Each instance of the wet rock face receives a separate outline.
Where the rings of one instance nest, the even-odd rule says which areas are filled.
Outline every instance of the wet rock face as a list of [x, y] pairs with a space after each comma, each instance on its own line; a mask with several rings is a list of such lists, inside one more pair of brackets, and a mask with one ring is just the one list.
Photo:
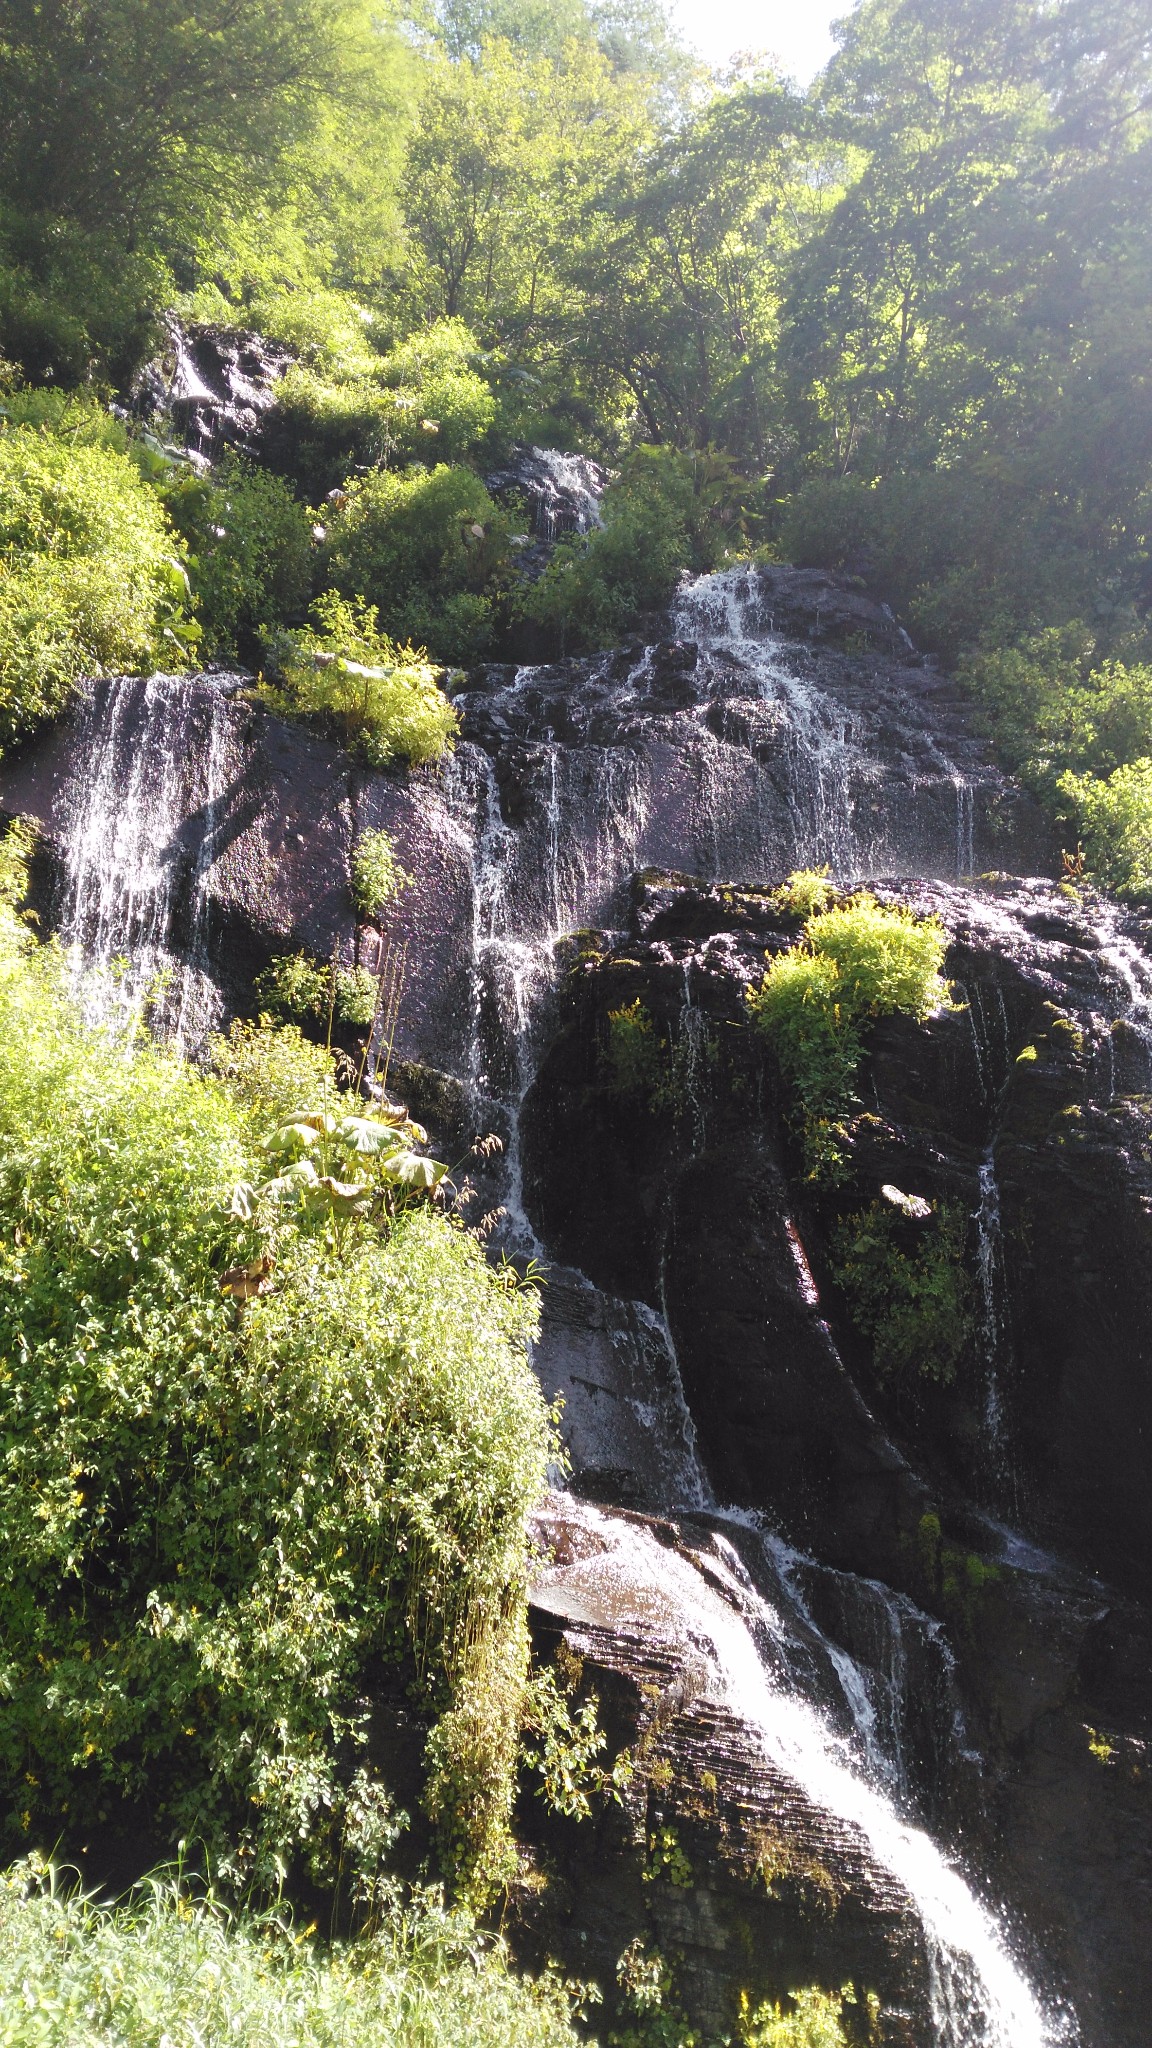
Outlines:
[[253, 332], [199, 325], [187, 329], [170, 318], [163, 350], [141, 371], [129, 399], [132, 410], [181, 444], [194, 459], [207, 464], [229, 446], [246, 453], [254, 448], [264, 416], [275, 403], [275, 386], [291, 359], [291, 353]]
[[[1152, 1980], [1136, 1921], [1152, 1840], [1146, 1758], [1152, 1673], [1149, 1600], [1149, 1180], [1152, 1132], [1147, 964], [1139, 925], [1104, 903], [1076, 903], [1045, 883], [1001, 882], [978, 889], [880, 882], [876, 892], [942, 918], [959, 1007], [920, 1025], [895, 1017], [875, 1026], [860, 1077], [861, 1115], [847, 1181], [830, 1191], [800, 1183], [786, 1105], [768, 1050], [746, 1023], [745, 988], [797, 928], [760, 892], [652, 873], [636, 881], [627, 934], [583, 947], [557, 993], [553, 1034], [524, 1109], [524, 1166], [530, 1208], [546, 1241], [605, 1288], [661, 1304], [697, 1440], [718, 1498], [754, 1507], [834, 1571], [810, 1596], [811, 1609], [840, 1644], [859, 1642], [861, 1578], [882, 1580], [939, 1616], [957, 1653], [970, 1735], [984, 1759], [986, 1805], [952, 1779], [943, 1807], [983, 1849], [1071, 1982], [1087, 2040], [1136, 2045]], [[886, 1184], [965, 1214], [974, 1327], [953, 1383], [881, 1382], [830, 1271], [834, 1225], [875, 1202]], [[638, 1004], [649, 1022], [644, 1059], [621, 1067], [611, 1022]], [[1081, 1569], [1010, 1533], [1022, 1523]], [[930, 1800], [930, 1769], [920, 1764], [917, 1797]], [[583, 1486], [577, 1416], [574, 1485]]]
[[[584, 953], [561, 987], [555, 1033], [525, 1108], [525, 1183], [544, 1240], [607, 1289], [665, 1306], [682, 1378], [716, 1485], [729, 1496], [786, 1511], [796, 1539], [891, 1573], [923, 1496], [864, 1413], [841, 1353], [872, 1407], [940, 1485], [961, 1486], [993, 1514], [1018, 1516], [1142, 1598], [1150, 1593], [1152, 1507], [1145, 1460], [1152, 1429], [1152, 1128], [1147, 1007], [1133, 928], [1114, 909], [1076, 907], [1045, 884], [1002, 885], [979, 893], [941, 885], [878, 887], [942, 918], [951, 937], [946, 969], [964, 1006], [921, 1025], [886, 1019], [871, 1034], [849, 1180], [831, 1192], [789, 1183], [794, 1147], [770, 1056], [747, 1020], [745, 990], [797, 929], [759, 893], [652, 877], [636, 885], [629, 936], [612, 951]], [[885, 1185], [965, 1212], [972, 1279], [972, 1341], [953, 1384], [881, 1385], [829, 1275], [834, 1224], [874, 1203]], [[649, 1023], [644, 1072], [623, 1078], [613, 1065], [613, 1020], [638, 1003]]]
[[589, 457], [531, 446], [515, 447], [505, 465], [485, 476], [485, 486], [495, 496], [518, 496], [528, 508], [531, 532], [541, 543], [551, 543], [565, 533], [585, 533], [600, 522], [600, 499], [609, 480], [609, 471]]
[[[725, 1644], [741, 1630], [738, 1572], [703, 1524], [609, 1518], [574, 1501], [553, 1497], [535, 1530], [545, 1559], [531, 1597], [537, 1655], [551, 1661], [579, 1701], [595, 1695], [608, 1758], [628, 1759], [616, 1796], [596, 1799], [592, 1820], [573, 1824], [530, 1809], [523, 1829], [549, 1882], [539, 1905], [522, 1908], [521, 1943], [543, 1960], [550, 1955], [608, 1986], [609, 2013], [618, 1999], [618, 1963], [634, 1943], [672, 1963], [675, 2000], [710, 2038], [731, 2032], [741, 1990], [756, 2004], [785, 1984], [865, 1982], [883, 2000], [882, 2041], [897, 2048], [929, 2033], [926, 1955], [916, 1914], [906, 1893], [860, 1832], [813, 1801], [802, 1784], [768, 1758], [752, 1699], [742, 1704], [725, 1669]], [[678, 1580], [687, 1563], [690, 1585], [707, 1576], [688, 1616]], [[627, 2026], [627, 2006], [612, 2015]]]

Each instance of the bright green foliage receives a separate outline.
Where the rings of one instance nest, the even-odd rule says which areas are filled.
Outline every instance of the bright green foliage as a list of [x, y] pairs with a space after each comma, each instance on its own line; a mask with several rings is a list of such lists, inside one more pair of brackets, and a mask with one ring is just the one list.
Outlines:
[[855, 2043], [872, 2044], [879, 2040], [879, 2001], [871, 1993], [861, 2001], [850, 1984], [837, 1995], [812, 1987], [791, 1993], [786, 2005], [766, 2003], [751, 2011], [747, 2001], [742, 2001], [739, 2035], [741, 2048], [854, 2048]]
[[459, 320], [440, 321], [384, 353], [376, 346], [372, 315], [342, 293], [298, 291], [252, 307], [253, 324], [300, 352], [278, 387], [277, 403], [261, 434], [264, 457], [290, 474], [302, 490], [315, 497], [344, 483], [350, 472], [440, 456], [455, 460], [484, 437], [495, 416], [496, 402], [490, 385], [476, 367], [480, 355], [474, 338]]
[[768, 1034], [794, 1098], [810, 1171], [815, 1174], [836, 1168], [838, 1124], [848, 1111], [855, 1072], [863, 1047], [862, 1028], [869, 1019], [899, 1011], [923, 1019], [948, 998], [947, 984], [940, 978], [947, 938], [937, 919], [919, 919], [905, 908], [881, 906], [866, 892], [808, 918], [799, 944], [773, 958], [761, 983], [748, 992], [748, 1002], [760, 1027]]
[[379, 351], [374, 342], [374, 314], [347, 292], [313, 286], [259, 293], [246, 310], [246, 318], [254, 330], [291, 350], [301, 364], [340, 385], [373, 379], [379, 367]]
[[420, 460], [431, 446], [444, 460], [454, 461], [483, 439], [493, 421], [497, 405], [490, 385], [476, 368], [479, 352], [475, 339], [460, 319], [447, 319], [416, 331], [387, 355], [380, 371], [393, 400], [393, 447], [398, 455]]
[[188, 550], [188, 569], [204, 633], [204, 652], [217, 655], [251, 650], [260, 630], [283, 618], [302, 617], [311, 597], [313, 544], [310, 515], [280, 478], [229, 454], [209, 478], [190, 472], [178, 476], [161, 491], [164, 503]]
[[432, 470], [379, 471], [348, 487], [347, 501], [331, 522], [325, 560], [328, 577], [340, 592], [367, 600], [377, 611], [382, 629], [399, 640], [427, 647], [438, 661], [464, 664], [482, 653], [492, 634], [494, 599], [508, 580], [510, 520], [472, 472], [441, 465]]
[[806, 918], [825, 909], [836, 893], [828, 878], [830, 870], [826, 869], [792, 871], [786, 882], [773, 892], [772, 900], [778, 909], [788, 914]]
[[608, 1033], [605, 1057], [610, 1087], [622, 1094], [650, 1098], [658, 1088], [663, 1075], [663, 1064], [667, 1049], [665, 1042], [657, 1036], [653, 1019], [638, 997], [630, 1004], [608, 1013]]
[[358, 834], [352, 851], [351, 864], [351, 882], [353, 898], [363, 918], [374, 920], [412, 884], [414, 878], [403, 869], [397, 860], [392, 836], [384, 830], [369, 828]]
[[[0, 1392], [7, 1423], [0, 1479], [0, 1620], [6, 1707], [0, 1731], [2, 1827], [14, 1843], [86, 1830], [104, 1807], [141, 1802], [161, 1840], [196, 1839], [234, 1879], [274, 1886], [282, 1868], [371, 1883], [398, 1824], [366, 1760], [365, 1672], [398, 1663], [421, 1710], [439, 1722], [429, 1795], [462, 1886], [480, 1891], [503, 1866], [526, 1651], [524, 1517], [543, 1484], [550, 1432], [524, 1346], [535, 1325], [535, 1296], [501, 1286], [472, 1238], [426, 1207], [398, 1216], [389, 1235], [299, 1206], [256, 1213], [229, 1192], [267, 1172], [225, 1087], [142, 1041], [132, 1054], [81, 1027], [58, 988], [62, 968], [53, 952], [29, 953], [9, 915], [0, 972]], [[275, 1250], [271, 1293], [219, 1275], [256, 1246]]]
[[261, 1136], [271, 1127], [284, 1121], [295, 1108], [334, 1089], [335, 1062], [331, 1054], [303, 1035], [298, 1026], [262, 1015], [257, 1023], [247, 1019], [234, 1019], [227, 1035], [216, 1034], [210, 1039], [208, 1051], [211, 1070], [223, 1081], [234, 1102], [249, 1116], [254, 1136]]
[[917, 1375], [941, 1383], [951, 1382], [973, 1336], [972, 1285], [963, 1262], [967, 1222], [961, 1209], [945, 1204], [928, 1219], [910, 1218], [890, 1202], [881, 1201], [840, 1223], [832, 1239], [833, 1274], [847, 1297], [855, 1324], [872, 1341], [874, 1365], [881, 1380], [908, 1380]]
[[291, 955], [277, 955], [256, 977], [254, 991], [257, 1001], [273, 1014], [291, 1017], [318, 1017], [328, 1010], [330, 989], [330, 969], [301, 952]]
[[313, 625], [298, 631], [269, 636], [266, 646], [272, 685], [264, 694], [278, 708], [326, 719], [372, 766], [383, 767], [398, 759], [416, 765], [437, 759], [452, 745], [458, 717], [436, 681], [438, 669], [411, 648], [398, 646], [378, 628], [376, 607], [329, 591], [312, 608]]
[[1152, 893], [1152, 760], [1144, 755], [1114, 770], [1106, 779], [1090, 776], [1063, 775], [1057, 784], [1060, 797], [1073, 812], [1078, 830], [1082, 835], [1090, 871], [1122, 895], [1143, 898]]
[[6, 2048], [194, 2048], [199, 2044], [237, 2042], [248, 2048], [430, 2048], [576, 2048], [568, 1998], [553, 1976], [535, 1983], [512, 1974], [504, 1946], [483, 1935], [467, 1915], [444, 1910], [435, 1893], [420, 1894], [410, 1906], [387, 1902], [373, 1937], [327, 1947], [292, 1927], [283, 1914], [230, 1916], [214, 1899], [202, 1900], [164, 1877], [148, 1880], [117, 1908], [98, 1906], [32, 1860], [0, 1878], [0, 2039]]
[[185, 644], [195, 631], [182, 610], [188, 589], [174, 538], [161, 508], [126, 457], [92, 439], [72, 443], [26, 426], [0, 431], [0, 746], [23, 735], [42, 717], [58, 712], [81, 676], [150, 666], [163, 654], [170, 667], [186, 660]]
[[333, 967], [301, 953], [275, 956], [255, 978], [254, 991], [257, 1001], [275, 1016], [316, 1020], [326, 1017], [330, 1007], [338, 1020], [355, 1028], [371, 1023], [376, 1010], [378, 986], [376, 978], [364, 966], [335, 967], [333, 993]]

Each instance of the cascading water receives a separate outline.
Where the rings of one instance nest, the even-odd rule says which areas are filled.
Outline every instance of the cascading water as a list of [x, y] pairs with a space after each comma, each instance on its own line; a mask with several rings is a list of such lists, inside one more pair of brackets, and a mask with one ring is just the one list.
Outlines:
[[720, 1534], [712, 1538], [705, 1575], [683, 1551], [659, 1542], [648, 1530], [582, 1503], [573, 1510], [597, 1540], [588, 1555], [560, 1570], [567, 1598], [578, 1594], [581, 1605], [610, 1611], [618, 1627], [652, 1630], [680, 1643], [698, 1671], [703, 1665], [705, 1693], [736, 1716], [756, 1740], [767, 1768], [797, 1786], [814, 1808], [832, 1817], [913, 1903], [922, 1927], [929, 1962], [931, 2022], [937, 2048], [1048, 2048], [1072, 2038], [1066, 2021], [1047, 2015], [1011, 1956], [1002, 1927], [924, 1832], [907, 1822], [886, 1790], [868, 1781], [818, 1708], [787, 1680], [787, 1647], [795, 1619], [754, 1587], [732, 1545]]
[[66, 874], [60, 928], [62, 941], [74, 950], [78, 987], [90, 1021], [124, 1026], [147, 1006], [154, 1024], [180, 1048], [199, 1044], [219, 1014], [219, 998], [207, 966], [208, 877], [215, 854], [219, 806], [226, 787], [228, 744], [227, 685], [156, 674], [148, 679], [116, 678], [96, 685], [86, 708], [77, 755], [84, 765], [71, 790], [64, 851]]
[[[542, 1251], [523, 1207], [520, 1113], [534, 1074], [537, 1029], [553, 983], [559, 942], [579, 926], [615, 923], [620, 889], [633, 870], [691, 843], [700, 864], [751, 880], [774, 880], [788, 864], [828, 864], [846, 879], [901, 851], [896, 828], [928, 817], [940, 851], [929, 873], [971, 862], [969, 787], [956, 764], [937, 758], [937, 794], [902, 769], [886, 798], [883, 761], [870, 755], [852, 709], [815, 684], [763, 625], [754, 576], [730, 570], [688, 586], [677, 601], [676, 631], [700, 649], [701, 682], [681, 691], [678, 669], [648, 658], [592, 666], [583, 684], [593, 724], [572, 738], [573, 690], [547, 698], [548, 674], [525, 669], [485, 700], [496, 742], [464, 741], [443, 771], [438, 802], [471, 876], [471, 1079], [476, 1106], [506, 1128], [505, 1244], [526, 1257]], [[921, 1621], [868, 1597], [887, 1635], [871, 1662], [817, 1630], [800, 1561], [764, 1544], [766, 1594], [756, 1589], [718, 1536], [711, 1578], [606, 1512], [601, 1519], [632, 1577], [667, 1599], [685, 1634], [709, 1642], [717, 1694], [755, 1731], [767, 1765], [789, 1776], [907, 1890], [934, 1958], [935, 2048], [1036, 2048], [1055, 2039], [990, 1913], [905, 1810], [901, 1657]], [[162, 677], [99, 686], [91, 702], [66, 837], [67, 887], [62, 928], [90, 971], [86, 998], [101, 1015], [136, 1009], [158, 977], [171, 977], [159, 1000], [163, 1021], [180, 1043], [195, 1043], [213, 1008], [206, 949], [211, 873], [231, 767], [225, 687]], [[614, 1301], [571, 1272], [558, 1275], [548, 1316], [564, 1321], [568, 1360], [578, 1354], [581, 1429], [601, 1436], [585, 1466], [643, 1462], [651, 1497], [719, 1517], [699, 1464], [667, 1319], [652, 1303]], [[680, 1033], [698, 1144], [706, 1134], [705, 1042], [689, 978]], [[809, 1697], [806, 1654], [824, 1671], [835, 1712]], [[689, 793], [678, 817], [666, 803], [668, 787]], [[785, 1637], [798, 1646], [791, 1661], [769, 1651]]]
[[[818, 1630], [801, 1591], [805, 1561], [764, 1537], [765, 1565], [778, 1605], [757, 1590], [722, 1537], [716, 1541], [725, 1600], [685, 1558], [672, 1556], [643, 1531], [583, 1507], [598, 1520], [636, 1597], [664, 1595], [686, 1640], [709, 1643], [716, 1694], [757, 1734], [767, 1764], [786, 1775], [843, 1829], [862, 1838], [875, 1862], [905, 1889], [922, 1924], [930, 1956], [934, 2048], [1049, 2048], [1059, 2037], [1011, 1956], [998, 1920], [906, 1812], [908, 1777], [903, 1754], [904, 1657], [909, 1631], [935, 1625], [873, 1588], [870, 1601], [888, 1630], [880, 1667], [866, 1667]], [[481, 1102], [498, 1103], [509, 1134], [504, 1193], [511, 1247], [523, 1255], [547, 1255], [524, 1213], [519, 1121], [533, 1076], [535, 1027], [551, 985], [558, 942], [575, 927], [611, 918], [619, 884], [639, 863], [652, 792], [642, 756], [624, 747], [564, 746], [538, 741], [517, 792], [518, 824], [505, 818], [495, 767], [483, 750], [464, 746], [447, 772], [446, 793], [457, 827], [471, 847], [473, 889], [474, 1091]], [[666, 1506], [721, 1516], [699, 1464], [666, 1317], [644, 1303], [608, 1302], [583, 1276], [566, 1270], [560, 1278], [565, 1355], [580, 1360], [570, 1373], [589, 1468], [627, 1460], [636, 1432], [651, 1439], [645, 1467]], [[742, 574], [700, 579], [679, 601], [677, 628], [724, 651], [737, 648], [788, 725], [799, 847], [848, 873], [861, 861], [861, 839], [853, 833], [850, 787], [864, 773], [843, 720], [790, 672], [783, 651], [746, 633], [751, 597]], [[680, 1037], [698, 1143], [703, 1135], [705, 1096], [691, 980], [686, 977]], [[802, 1640], [825, 1668], [844, 1712], [845, 1733], [808, 1696], [803, 1655], [791, 1666], [779, 1646]], [[524, 670], [502, 699], [505, 706], [537, 688], [536, 671]], [[614, 1383], [596, 1378], [608, 1353], [615, 1355]], [[607, 1351], [592, 1330], [597, 1319], [610, 1325]], [[966, 834], [957, 861], [971, 852]]]

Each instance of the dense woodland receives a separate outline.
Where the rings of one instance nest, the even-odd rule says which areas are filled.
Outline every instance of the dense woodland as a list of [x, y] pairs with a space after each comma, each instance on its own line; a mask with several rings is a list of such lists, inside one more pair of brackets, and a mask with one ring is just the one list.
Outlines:
[[[376, 605], [379, 629], [450, 664], [509, 649], [528, 631], [570, 651], [604, 642], [665, 599], [678, 572], [754, 551], [859, 573], [894, 604], [916, 639], [966, 671], [1008, 761], [1028, 774], [1114, 883], [1147, 877], [1149, 520], [1152, 420], [1143, 340], [1152, 288], [1148, 26], [1135, 1], [863, 5], [842, 24], [839, 54], [805, 95], [749, 56], [725, 79], [706, 75], [675, 42], [657, 5], [446, 5], [418, 17], [330, 2], [181, 8], [9, 5], [0, 50], [7, 123], [0, 149], [0, 329], [12, 423], [60, 424], [62, 393], [96, 402], [128, 391], [163, 317], [254, 328], [292, 355], [256, 479], [237, 470], [226, 542], [212, 492], [190, 478], [149, 475], [186, 550], [201, 651], [253, 650], [255, 630], [298, 617], [324, 586]], [[487, 497], [480, 476], [515, 440], [584, 449], [617, 471], [600, 534], [561, 553], [537, 585], [517, 577], [514, 521]], [[52, 681], [47, 654], [30, 675], [7, 663], [3, 692], [17, 726]], [[318, 549], [305, 511], [336, 489], [342, 500]], [[106, 417], [72, 412], [69, 443], [110, 438]], [[41, 640], [63, 599], [55, 584], [36, 617]], [[0, 636], [12, 632], [18, 588], [7, 578]], [[30, 546], [18, 518], [5, 544]]]
[[[750, 53], [718, 77], [681, 46], [654, 0], [225, 0], [0, 0], [0, 742], [15, 747], [92, 675], [242, 660], [274, 707], [332, 725], [371, 763], [434, 761], [455, 730], [444, 672], [479, 660], [607, 648], [666, 604], [681, 573], [745, 559], [823, 566], [860, 580], [971, 693], [996, 748], [1058, 821], [1069, 865], [1137, 898], [1152, 894], [1152, 29], [1144, 0], [864, 0], [839, 26], [837, 56], [805, 92]], [[333, 1061], [291, 1024], [239, 1024], [202, 1074], [141, 1043], [131, 1063], [77, 1023], [59, 960], [18, 919], [24, 840], [7, 842], [0, 958], [4, 1385], [24, 1387], [0, 1488], [0, 1802], [10, 1858], [96, 1824], [112, 1795], [150, 1808], [163, 1851], [194, 1839], [220, 1893], [192, 1910], [178, 1882], [111, 1921], [21, 1864], [0, 1896], [0, 1982], [30, 1984], [31, 1956], [56, 1937], [61, 1969], [7, 2041], [149, 2041], [155, 1972], [223, 2040], [223, 2013], [195, 2005], [223, 1953], [246, 2040], [285, 2040], [282, 1999], [312, 2040], [551, 2044], [568, 2039], [573, 1999], [557, 1985], [524, 1986], [472, 1930], [509, 1876], [516, 1748], [561, 1803], [610, 1783], [601, 1738], [527, 1667], [522, 1518], [543, 1484], [551, 1427], [525, 1360], [537, 1308], [531, 1284], [487, 1266], [472, 1236], [420, 1199], [424, 1132], [337, 1101]], [[172, 325], [260, 334], [283, 368], [255, 445], [197, 466], [141, 416], [133, 392]], [[385, 1874], [402, 1822], [365, 1764], [357, 1676], [367, 1654], [398, 1671], [429, 1724], [425, 1879], [450, 1888], [411, 1895]], [[524, 516], [483, 481], [521, 443], [589, 454], [610, 471], [601, 527], [560, 540], [542, 573], [523, 573]], [[369, 1960], [302, 1950], [274, 1917], [229, 1930], [223, 1898], [267, 1908], [289, 1885], [307, 1903], [336, 1885], [339, 1928], [374, 1927]], [[746, 2017], [746, 2048], [832, 2048], [850, 2037], [837, 2001], [815, 1995]], [[246, 1315], [202, 1281], [275, 1245], [282, 1286]], [[267, 1004], [305, 1020], [336, 1002], [319, 967], [284, 962]], [[642, 1985], [621, 2047], [690, 2041]], [[364, 849], [365, 903], [373, 911], [404, 885], [385, 846]], [[293, 1388], [272, 1440], [252, 1422], [271, 1373]], [[98, 2016], [111, 1956], [127, 1989], [116, 2021]]]

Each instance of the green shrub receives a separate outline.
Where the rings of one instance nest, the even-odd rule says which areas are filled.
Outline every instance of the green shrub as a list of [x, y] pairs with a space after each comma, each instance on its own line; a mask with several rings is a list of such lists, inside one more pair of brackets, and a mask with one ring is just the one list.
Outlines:
[[502, 1286], [474, 1239], [426, 1207], [406, 1210], [386, 1233], [368, 1218], [334, 1234], [327, 1212], [304, 1205], [259, 1216], [230, 1192], [268, 1172], [229, 1089], [143, 1041], [132, 1053], [82, 1026], [62, 992], [64, 966], [51, 948], [35, 953], [8, 910], [0, 938], [0, 1365], [7, 1433], [0, 1477], [0, 1634], [5, 1711], [0, 1726], [0, 1829], [12, 1845], [77, 1838], [117, 1814], [165, 1844], [194, 1839], [235, 1882], [276, 1888], [285, 1872], [371, 1884], [399, 1823], [370, 1762], [371, 1691], [391, 1664], [419, 1712], [439, 1724], [428, 1792], [462, 1887], [478, 1890], [505, 1866], [515, 1740], [524, 1682], [525, 1516], [544, 1484], [550, 1429], [525, 1348], [535, 1325], [534, 1296]]
[[370, 765], [382, 767], [397, 759], [416, 765], [439, 758], [451, 745], [458, 726], [457, 715], [436, 681], [437, 669], [409, 647], [400, 647], [378, 629], [376, 607], [328, 591], [312, 607], [312, 627], [268, 637], [266, 650], [272, 683], [263, 694], [277, 708], [326, 719]]
[[372, 377], [380, 367], [380, 353], [373, 340], [374, 315], [351, 295], [337, 290], [315, 286], [307, 288], [287, 288], [258, 295], [242, 315], [247, 325], [293, 352], [301, 362], [340, 382], [349, 383]]
[[446, 318], [414, 333], [386, 354], [381, 373], [386, 385], [394, 392], [397, 409], [394, 428], [396, 453], [418, 458], [429, 443], [429, 427], [435, 427], [435, 450], [448, 462], [456, 461], [482, 440], [495, 419], [496, 401], [490, 385], [475, 367], [478, 351], [475, 339], [461, 320]]
[[463, 664], [478, 657], [489, 643], [494, 625], [494, 602], [508, 579], [510, 520], [471, 471], [441, 465], [430, 471], [378, 472], [348, 487], [347, 501], [330, 524], [325, 563], [330, 580], [340, 592], [367, 600], [376, 608], [383, 630], [396, 638], [427, 647], [438, 661]]
[[290, 1113], [334, 1088], [335, 1062], [331, 1054], [303, 1035], [298, 1026], [261, 1015], [260, 1020], [234, 1019], [227, 1035], [215, 1034], [209, 1039], [208, 1056], [211, 1071], [221, 1079], [231, 1097], [249, 1119], [254, 1136], [262, 1137], [269, 1129], [285, 1121]]
[[784, 884], [772, 892], [772, 900], [777, 909], [788, 914], [806, 918], [825, 909], [836, 893], [829, 879], [829, 871], [826, 867], [819, 870], [792, 871]]
[[961, 1208], [944, 1204], [928, 1218], [911, 1217], [889, 1201], [881, 1201], [840, 1223], [832, 1238], [833, 1275], [847, 1296], [854, 1324], [871, 1340], [876, 1374], [885, 1380], [918, 1375], [942, 1383], [950, 1383], [973, 1336], [972, 1284], [963, 1263], [967, 1221]]
[[396, 857], [394, 842], [387, 831], [369, 828], [359, 833], [353, 848], [351, 862], [351, 884], [353, 899], [360, 914], [367, 919], [375, 919], [411, 885], [414, 878], [401, 867]]
[[332, 983], [333, 967], [301, 953], [277, 956], [255, 977], [254, 992], [258, 1003], [277, 1017], [315, 1019], [326, 1017], [330, 1007], [341, 1022], [357, 1028], [371, 1023], [376, 1010], [377, 978], [362, 966], [336, 967], [334, 996]]
[[57, 714], [82, 676], [150, 667], [162, 654], [170, 667], [186, 660], [185, 645], [195, 631], [185, 615], [186, 577], [175, 555], [176, 540], [161, 508], [128, 459], [98, 442], [74, 444], [25, 426], [0, 431], [0, 747], [22, 736], [42, 718]]
[[1152, 892], [1152, 758], [1142, 757], [1116, 769], [1106, 778], [1065, 773], [1056, 786], [1065, 806], [1071, 809], [1083, 841], [1089, 871], [1122, 895], [1146, 899]]
[[262, 451], [275, 466], [292, 476], [304, 493], [316, 499], [357, 470], [427, 459], [430, 452], [454, 462], [484, 437], [495, 417], [496, 402], [490, 387], [474, 366], [478, 351], [474, 338], [459, 320], [444, 320], [414, 334], [382, 356], [372, 342], [370, 317], [343, 293], [298, 291], [255, 303], [249, 316], [266, 332], [295, 350], [298, 356], [278, 385], [277, 401], [262, 430]]
[[742, 2000], [739, 2037], [741, 2048], [852, 2048], [855, 2043], [871, 2045], [879, 2041], [879, 2001], [872, 1993], [860, 1998], [851, 1984], [835, 1995], [813, 1987], [791, 1993], [786, 2006], [767, 2002], [754, 2011]]
[[620, 1095], [640, 1098], [653, 1107], [669, 1089], [667, 1042], [658, 1035], [652, 1018], [638, 997], [630, 1004], [608, 1013], [604, 1062], [609, 1087]]
[[25, 427], [43, 430], [76, 446], [104, 446], [122, 455], [130, 446], [127, 428], [89, 390], [68, 391], [52, 386], [19, 386], [4, 389], [0, 383], [0, 419], [10, 427]]
[[869, 1019], [899, 1011], [923, 1020], [948, 997], [941, 973], [947, 938], [936, 918], [919, 919], [907, 909], [882, 906], [869, 893], [865, 892], [809, 917], [799, 944], [773, 958], [761, 982], [747, 994], [757, 1024], [767, 1033], [793, 1094], [810, 1174], [836, 1170], [841, 1121], [850, 1107], [853, 1080], [862, 1050], [862, 1028]]
[[31, 1859], [0, 1878], [0, 2036], [5, 2048], [190, 2048], [197, 2044], [243, 2043], [243, 2048], [496, 2048], [576, 2048], [568, 1998], [553, 1975], [534, 1983], [513, 1974], [504, 1945], [483, 1934], [466, 1914], [446, 1912], [433, 1892], [388, 1907], [374, 1937], [326, 1947], [278, 1914], [234, 1916], [162, 1876], [144, 1882], [118, 1907], [99, 1906]]
[[314, 546], [311, 517], [282, 479], [228, 453], [209, 478], [189, 471], [175, 475], [160, 494], [188, 550], [188, 565], [208, 653], [228, 655], [253, 650], [259, 630], [304, 614], [310, 597]]

